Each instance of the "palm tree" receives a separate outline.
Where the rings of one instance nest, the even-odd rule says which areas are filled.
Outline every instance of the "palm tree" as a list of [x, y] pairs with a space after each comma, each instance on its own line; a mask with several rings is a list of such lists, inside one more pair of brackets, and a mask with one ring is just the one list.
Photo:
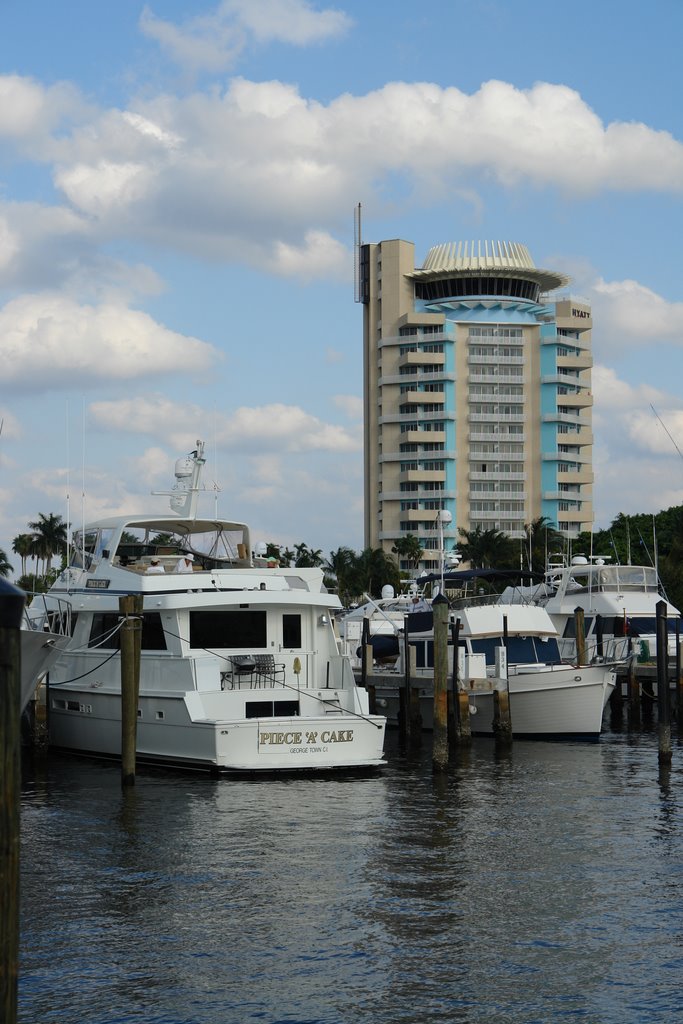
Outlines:
[[26, 533], [15, 536], [12, 545], [12, 551], [21, 557], [21, 576], [26, 576], [26, 564], [27, 558], [32, 556], [34, 552], [34, 535]]
[[10, 572], [13, 571], [13, 566], [9, 562], [6, 554], [4, 550], [0, 548], [0, 577], [5, 577], [9, 576]]
[[484, 530], [479, 526], [470, 531], [459, 527], [459, 532], [465, 540], [457, 545], [463, 561], [467, 562], [474, 568], [513, 568], [515, 563], [515, 550], [514, 543], [508, 535], [494, 528]]
[[366, 548], [361, 553], [358, 559], [358, 568], [355, 582], [358, 596], [365, 592], [374, 597], [380, 597], [383, 585], [390, 585], [396, 590], [400, 589], [400, 573], [397, 565], [393, 557], [381, 548]]
[[67, 540], [67, 526], [60, 515], [40, 513], [37, 520], [28, 524], [35, 534], [36, 548], [36, 556], [45, 560], [45, 572], [50, 572], [52, 557], [62, 549], [66, 548]]
[[352, 585], [358, 562], [358, 557], [352, 549], [342, 546], [335, 551], [331, 551], [329, 557], [323, 564], [323, 570], [332, 577], [342, 604], [348, 605], [354, 595]]
[[294, 544], [295, 556], [295, 567], [320, 567], [323, 563], [322, 549], [309, 549], [305, 543]]
[[418, 538], [415, 534], [408, 533], [404, 537], [398, 538], [392, 548], [392, 552], [407, 561], [409, 568], [416, 570], [423, 556], [423, 550]]
[[525, 546], [528, 568], [532, 571], [542, 573], [547, 569], [548, 554], [558, 548], [562, 551], [563, 538], [550, 519], [544, 515], [525, 525]]

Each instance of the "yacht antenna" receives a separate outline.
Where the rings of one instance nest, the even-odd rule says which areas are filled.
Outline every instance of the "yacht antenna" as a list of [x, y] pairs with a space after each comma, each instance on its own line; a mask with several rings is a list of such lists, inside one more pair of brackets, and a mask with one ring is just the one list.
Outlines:
[[360, 256], [362, 244], [361, 203], [358, 203], [354, 211], [354, 248], [353, 252], [354, 268], [354, 300], [357, 304], [362, 301], [362, 292], [360, 272]]
[[650, 407], [658, 420], [664, 429], [679, 455], [683, 460], [683, 452], [682, 452], [668, 429], [657, 412], [654, 406], [650, 403]]
[[66, 403], [66, 539], [67, 543], [66, 562], [68, 566], [70, 562], [70, 553], [72, 537], [71, 527], [70, 504], [70, 440], [69, 417], [69, 401], [67, 398]]
[[650, 563], [654, 568], [654, 563], [652, 557], [646, 544], [639, 528], [637, 528], [639, 537], [640, 537], [640, 541], [645, 550], [650, 561]]
[[630, 527], [630, 521], [628, 515], [626, 518], [627, 544], [627, 565], [633, 564], [631, 562], [631, 550]]
[[83, 397], [82, 404], [82, 485], [81, 508], [81, 528], [82, 549], [81, 553], [82, 559], [82, 566], [85, 567], [85, 509], [85, 400]]
[[171, 491], [152, 491], [153, 495], [169, 495], [171, 509], [181, 517], [192, 519], [196, 517], [200, 476], [205, 463], [204, 452], [205, 442], [196, 440], [196, 449], [183, 458], [176, 461], [175, 468], [176, 483]]

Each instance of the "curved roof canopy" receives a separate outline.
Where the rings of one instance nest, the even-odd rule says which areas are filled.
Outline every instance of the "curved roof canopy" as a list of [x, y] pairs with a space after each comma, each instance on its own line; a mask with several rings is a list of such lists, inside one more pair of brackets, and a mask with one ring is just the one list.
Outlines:
[[536, 267], [526, 246], [513, 242], [487, 241], [453, 242], [437, 245], [430, 249], [422, 267], [416, 269], [408, 276], [417, 280], [437, 280], [445, 276], [471, 276], [476, 275], [516, 277], [534, 281], [544, 292], [567, 286], [570, 282], [570, 278], [560, 273]]

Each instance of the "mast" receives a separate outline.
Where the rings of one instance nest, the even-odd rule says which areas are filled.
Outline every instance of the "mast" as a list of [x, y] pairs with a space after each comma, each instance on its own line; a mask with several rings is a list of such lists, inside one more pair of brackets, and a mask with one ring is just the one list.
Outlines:
[[171, 509], [183, 518], [191, 519], [196, 518], [200, 478], [205, 463], [204, 452], [205, 442], [196, 440], [197, 448], [186, 456], [176, 461], [175, 468], [176, 482], [171, 491], [151, 492], [155, 495], [169, 495]]

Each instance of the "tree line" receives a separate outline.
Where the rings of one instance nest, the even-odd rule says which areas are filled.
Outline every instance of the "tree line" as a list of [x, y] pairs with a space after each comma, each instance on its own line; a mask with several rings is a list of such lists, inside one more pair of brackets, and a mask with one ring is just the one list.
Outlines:
[[[656, 566], [670, 601], [679, 608], [683, 608], [683, 504], [652, 515], [642, 513], [628, 516], [620, 512], [606, 529], [583, 534], [569, 542], [545, 516], [526, 525], [524, 539], [514, 539], [496, 529], [459, 530], [460, 538], [455, 547], [462, 563], [475, 568], [523, 568], [542, 574], [552, 556], [591, 555], [609, 557], [616, 564], [642, 564]], [[410, 577], [425, 555], [416, 536], [409, 534], [395, 541], [391, 554], [380, 548], [367, 548], [357, 552], [344, 545], [324, 556], [322, 549], [311, 548], [304, 541], [289, 547], [270, 542], [266, 553], [286, 566], [323, 568], [327, 588], [336, 590], [344, 606], [361, 600], [364, 594], [379, 598], [383, 586], [388, 584], [398, 589], [403, 578]], [[62, 568], [67, 542], [67, 525], [60, 515], [40, 513], [35, 521], [27, 523], [29, 532], [18, 534], [12, 542], [12, 552], [20, 559], [21, 569], [17, 585], [28, 592], [42, 592], [51, 585], [59, 569], [53, 567], [53, 560], [59, 555]], [[15, 570], [5, 551], [0, 548], [0, 576], [7, 577]], [[399, 571], [400, 560], [409, 567], [407, 571]]]

